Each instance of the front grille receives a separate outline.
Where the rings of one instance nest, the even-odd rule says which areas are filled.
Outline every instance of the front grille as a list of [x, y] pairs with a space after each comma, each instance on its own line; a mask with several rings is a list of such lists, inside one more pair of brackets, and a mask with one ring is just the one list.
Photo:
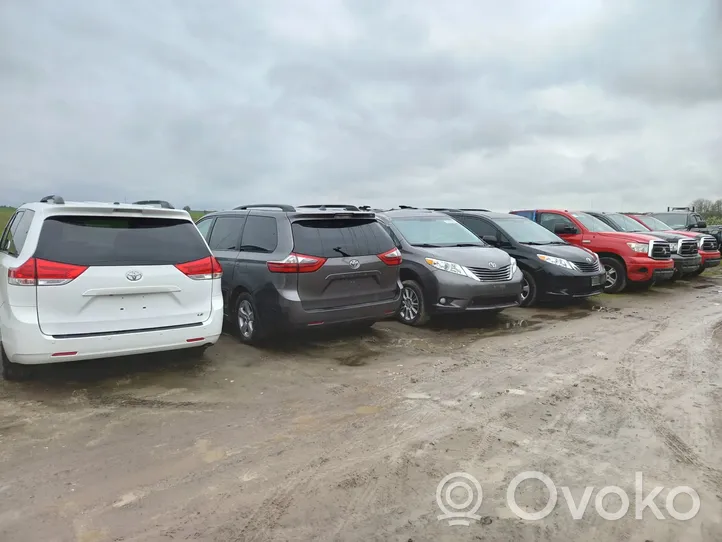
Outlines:
[[473, 274], [481, 281], [504, 281], [512, 279], [512, 269], [511, 264], [496, 268], [469, 267]]
[[702, 250], [707, 251], [713, 251], [717, 250], [717, 242], [715, 238], [713, 237], [704, 237], [703, 239], [702, 246]]
[[601, 270], [600, 264], [598, 260], [591, 263], [585, 262], [573, 262], [579, 269], [580, 271], [585, 273], [600, 272]]
[[655, 259], [669, 259], [671, 256], [671, 251], [669, 243], [662, 241], [650, 241], [650, 246], [648, 254], [650, 258]]
[[690, 256], [694, 255], [698, 253], [698, 246], [696, 241], [691, 239], [689, 240], [682, 240], [679, 244], [678, 250], [678, 254], [684, 256]]

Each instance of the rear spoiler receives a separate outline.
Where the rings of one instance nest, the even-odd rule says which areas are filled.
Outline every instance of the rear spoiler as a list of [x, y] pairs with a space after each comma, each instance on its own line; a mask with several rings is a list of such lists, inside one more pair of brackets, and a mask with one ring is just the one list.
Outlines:
[[372, 219], [376, 218], [375, 212], [359, 211], [317, 212], [310, 210], [307, 212], [298, 210], [288, 218], [297, 219]]
[[128, 204], [102, 204], [94, 205], [92, 204], [74, 205], [70, 202], [56, 208], [52, 206], [43, 212], [48, 216], [63, 215], [68, 215], [81, 216], [85, 215], [96, 216], [116, 216], [120, 215], [131, 216], [139, 216], [188, 220], [192, 221], [191, 217], [185, 210], [154, 207]]

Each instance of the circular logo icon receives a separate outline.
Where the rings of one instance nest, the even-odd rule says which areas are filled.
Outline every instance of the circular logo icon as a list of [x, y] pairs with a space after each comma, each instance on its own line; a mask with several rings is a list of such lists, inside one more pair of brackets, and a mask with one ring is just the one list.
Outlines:
[[143, 276], [141, 272], [135, 270], [131, 270], [126, 273], [126, 277], [128, 281], [135, 282], [141, 280], [142, 276]]
[[[471, 520], [478, 520], [482, 517], [475, 513], [481, 508], [483, 497], [482, 489], [478, 480], [470, 474], [462, 472], [457, 472], [445, 476], [438, 485], [436, 491], [436, 498], [437, 504], [442, 513], [436, 518], [440, 520], [449, 519], [449, 525], [469, 525]], [[456, 490], [456, 499], [454, 494]]]
[[497, 268], [497, 264], [494, 262], [489, 262], [488, 265], [489, 268], [493, 269]]
[[359, 269], [360, 265], [360, 263], [358, 260], [354, 259], [353, 259], [349, 261], [349, 265], [353, 270]]

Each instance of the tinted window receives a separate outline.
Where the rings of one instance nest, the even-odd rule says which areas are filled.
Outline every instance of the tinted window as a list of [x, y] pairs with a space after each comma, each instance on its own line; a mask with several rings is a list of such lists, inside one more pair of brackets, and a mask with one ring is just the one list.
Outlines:
[[167, 265], [197, 260], [208, 256], [209, 252], [193, 223], [187, 220], [130, 217], [79, 216], [50, 217], [44, 221], [35, 254], [39, 258], [58, 262], [81, 265], [127, 266], [132, 265]]
[[0, 250], [12, 254], [17, 254], [15, 251], [15, 244], [13, 240], [14, 233], [18, 225], [20, 218], [24, 211], [17, 211], [11, 218], [5, 228], [0, 245]]
[[213, 218], [206, 219], [202, 219], [196, 224], [202, 236], [208, 241], [208, 236], [210, 228], [213, 222]]
[[473, 244], [483, 246], [477, 236], [455, 220], [449, 217], [444, 218], [436, 217], [415, 217], [411, 218], [392, 218], [394, 224], [409, 243], [413, 245], [427, 245], [450, 246], [461, 244]]
[[585, 213], [572, 213], [573, 217], [580, 222], [591, 232], [611, 232], [616, 231], [612, 227], [597, 218]]
[[331, 219], [327, 220], [306, 220], [294, 222], [292, 226], [294, 241], [294, 251], [302, 254], [327, 258], [332, 258], [381, 254], [394, 248], [394, 244], [389, 236], [378, 222], [374, 220], [350, 220]]
[[474, 217], [464, 216], [456, 218], [459, 222], [470, 230], [479, 237], [487, 236], [498, 237], [498, 229], [485, 220]]
[[644, 226], [634, 219], [622, 214], [614, 213], [614, 214], [605, 215], [618, 227], [620, 231], [629, 232], [649, 232], [649, 229]]
[[243, 230], [243, 235], [241, 245], [241, 250], [247, 252], [253, 252], [270, 253], [276, 250], [278, 242], [277, 228], [276, 219], [272, 217], [260, 216], [251, 216], [247, 217], [245, 226]]
[[636, 218], [649, 228], [654, 231], [665, 231], [673, 229], [667, 224], [658, 219], [651, 216], [645, 215], [636, 216]]
[[673, 229], [685, 229], [686, 225], [686, 215], [682, 213], [660, 213], [653, 216], [667, 224]]
[[540, 218], [540, 224], [545, 228], [551, 232], [554, 232], [556, 225], [567, 226], [578, 230], [576, 224], [565, 216], [554, 213], [541, 213]]
[[238, 250], [240, 237], [244, 219], [243, 217], [217, 217], [211, 233], [209, 245], [212, 250], [230, 250], [228, 251]]
[[386, 224], [382, 223], [380, 223], [385, 232], [389, 235], [392, 240], [395, 246], [401, 246], [401, 242], [400, 241], [394, 232], [391, 228], [391, 227]]
[[15, 252], [8, 251], [14, 254], [18, 254], [22, 250], [34, 217], [35, 212], [31, 210], [26, 210], [16, 220], [12, 229], [13, 245], [14, 243]]

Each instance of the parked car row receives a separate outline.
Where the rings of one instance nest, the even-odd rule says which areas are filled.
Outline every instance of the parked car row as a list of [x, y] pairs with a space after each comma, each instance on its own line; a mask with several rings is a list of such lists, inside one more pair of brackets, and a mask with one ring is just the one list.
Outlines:
[[499, 311], [516, 305], [529, 306], [542, 299], [586, 297], [622, 291], [630, 282], [646, 285], [698, 273], [721, 262], [716, 239], [707, 233], [689, 230], [676, 232], [653, 215], [536, 209], [497, 213], [482, 209], [397, 208], [382, 210], [350, 205], [318, 205], [254, 204], [206, 214], [195, 225], [187, 212], [156, 201], [135, 204], [70, 202], [53, 195], [19, 207], [0, 236], [0, 327], [4, 377], [23, 378], [29, 365], [172, 350], [206, 348], [218, 341], [225, 318], [243, 343], [256, 343], [290, 330], [333, 325], [366, 327], [391, 316], [408, 325], [421, 326], [433, 315]]

